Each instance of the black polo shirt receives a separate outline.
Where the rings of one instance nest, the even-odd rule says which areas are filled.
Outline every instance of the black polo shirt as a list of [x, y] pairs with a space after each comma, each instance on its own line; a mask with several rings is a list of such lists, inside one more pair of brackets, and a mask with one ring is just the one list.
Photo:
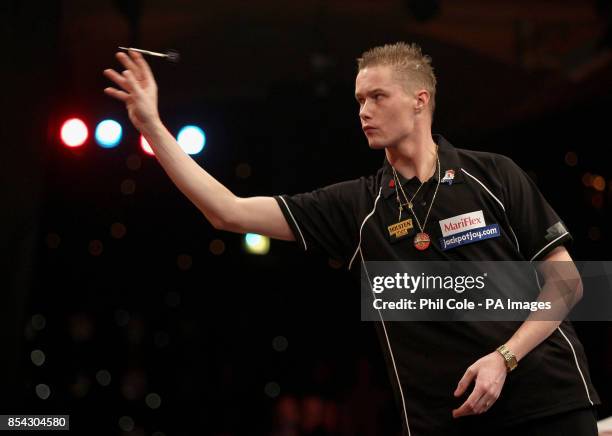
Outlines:
[[[424, 251], [416, 250], [411, 237], [392, 242], [387, 227], [398, 221], [398, 207], [391, 166], [385, 158], [382, 168], [370, 176], [335, 184], [307, 193], [275, 197], [300, 246], [308, 252], [321, 252], [345, 262], [349, 270], [358, 275], [367, 261], [438, 260], [471, 260], [480, 261], [503, 260], [541, 260], [554, 248], [571, 240], [570, 233], [530, 178], [510, 159], [502, 155], [455, 148], [441, 136], [433, 135], [438, 146], [442, 178], [425, 229], [431, 238], [430, 247]], [[404, 431], [412, 436], [441, 434], [452, 435], [454, 430], [475, 425], [509, 425], [600, 403], [598, 396], [591, 383], [584, 351], [570, 322], [566, 320], [542, 343], [521, 360], [517, 369], [508, 375], [500, 397], [487, 413], [453, 420], [451, 411], [463, 403], [471, 391], [457, 399], [452, 394], [468, 366], [506, 342], [520, 326], [521, 322], [376, 322], [376, 324], [401, 413]], [[438, 183], [438, 172], [421, 189], [413, 202], [415, 212], [422, 224]], [[491, 237], [457, 243], [457, 237], [472, 226], [492, 228]], [[402, 186], [410, 198], [421, 183], [416, 177], [407, 180], [398, 173]], [[411, 218], [404, 212], [402, 219]]]

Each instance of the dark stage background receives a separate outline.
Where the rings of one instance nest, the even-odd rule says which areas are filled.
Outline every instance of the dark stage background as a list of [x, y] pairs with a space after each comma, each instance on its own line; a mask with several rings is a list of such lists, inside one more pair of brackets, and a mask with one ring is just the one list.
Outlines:
[[[177, 65], [151, 60], [159, 86], [161, 117], [174, 134], [182, 124], [197, 123], [207, 132], [207, 146], [195, 160], [240, 197], [301, 192], [376, 171], [384, 155], [370, 150], [361, 132], [354, 97], [355, 58], [372, 46], [401, 40], [418, 42], [432, 58], [439, 82], [434, 133], [441, 133], [456, 146], [508, 154], [528, 172], [569, 227], [575, 240], [569, 251], [578, 260], [609, 260], [612, 185], [608, 133], [612, 95], [609, 1], [540, 1], [514, 0], [408, 1], [375, 0], [290, 2], [196, 1], [5, 1], [0, 5], [4, 45], [3, 74], [0, 241], [3, 271], [0, 296], [0, 413], [68, 413], [73, 434], [114, 435], [397, 434], [400, 422], [373, 327], [359, 320], [357, 288], [341, 265], [322, 256], [306, 257], [295, 244], [273, 240], [268, 256], [254, 256], [243, 251], [242, 236], [216, 231], [169, 180], [154, 158], [143, 154], [122, 105], [104, 95], [103, 68], [119, 68], [113, 57], [118, 45], [181, 51], [182, 61]], [[604, 402], [600, 416], [612, 415], [612, 329], [608, 323], [576, 323], [589, 359], [593, 380]], [[74, 114], [83, 117], [91, 128], [105, 116], [119, 120], [125, 128], [124, 140], [117, 149], [103, 150], [91, 138], [78, 150], [65, 148], [57, 138], [61, 121]], [[301, 430], [294, 434], [280, 429], [294, 422]]]

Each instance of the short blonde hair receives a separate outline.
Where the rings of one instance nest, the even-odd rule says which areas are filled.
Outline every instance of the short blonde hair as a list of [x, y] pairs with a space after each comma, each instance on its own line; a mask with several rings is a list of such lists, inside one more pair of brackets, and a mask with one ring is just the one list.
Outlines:
[[392, 67], [399, 79], [405, 84], [408, 91], [412, 91], [415, 88], [425, 88], [430, 94], [430, 107], [432, 116], [435, 109], [436, 79], [431, 62], [431, 57], [422, 54], [421, 47], [414, 43], [410, 44], [403, 42], [396, 42], [398, 43], [375, 47], [366, 51], [357, 59], [358, 67], [358, 72], [367, 67], [380, 66], [388, 66]]

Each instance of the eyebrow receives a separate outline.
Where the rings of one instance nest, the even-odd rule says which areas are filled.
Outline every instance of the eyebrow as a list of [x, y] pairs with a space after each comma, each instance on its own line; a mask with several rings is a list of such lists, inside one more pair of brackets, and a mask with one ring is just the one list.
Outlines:
[[[386, 92], [386, 91], [380, 88], [377, 88], [367, 92], [366, 94], [370, 95], [379, 92]], [[362, 95], [358, 93], [356, 93], [355, 96], [356, 99], [359, 99]]]

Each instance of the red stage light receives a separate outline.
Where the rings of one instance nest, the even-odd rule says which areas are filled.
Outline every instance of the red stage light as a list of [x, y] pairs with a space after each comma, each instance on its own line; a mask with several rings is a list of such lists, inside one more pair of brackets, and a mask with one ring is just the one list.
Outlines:
[[140, 138], [140, 144], [143, 151], [149, 155], [154, 155], [154, 151], [152, 149], [149, 144], [144, 137], [144, 136], [141, 135]]

